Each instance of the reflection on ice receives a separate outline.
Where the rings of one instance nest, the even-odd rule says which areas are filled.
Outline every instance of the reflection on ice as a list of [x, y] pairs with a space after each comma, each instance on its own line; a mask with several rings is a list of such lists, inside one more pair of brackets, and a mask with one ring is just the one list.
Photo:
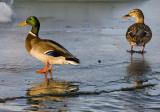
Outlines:
[[[52, 101], [53, 104], [55, 102], [56, 107], [52, 107], [52, 111], [55, 110], [55, 111], [66, 112], [67, 110], [67, 104], [63, 103], [63, 102], [65, 99], [65, 94], [68, 94], [73, 93], [78, 91], [78, 86], [74, 85], [70, 82], [54, 80], [49, 80], [48, 84], [47, 82], [43, 82], [39, 84], [37, 84], [33, 87], [28, 90], [27, 94], [28, 98], [27, 101], [29, 105], [30, 103], [31, 107], [31, 108], [26, 109], [29, 110], [37, 110], [35, 111], [43, 110], [43, 108], [47, 109], [49, 105], [42, 104], [44, 103], [42, 102], [48, 101]], [[55, 96], [57, 95], [63, 95], [61, 96]], [[61, 102], [59, 105], [58, 102]], [[40, 95], [41, 97], [38, 96]], [[36, 97], [37, 96], [39, 97]]]
[[128, 81], [134, 81], [135, 83], [135, 87], [138, 88], [143, 86], [143, 83], [148, 81], [146, 74], [150, 73], [152, 70], [148, 62], [145, 60], [144, 55], [141, 55], [141, 57], [134, 57], [133, 53], [132, 55], [131, 53], [131, 62], [127, 67], [127, 77]]
[[63, 94], [67, 94], [75, 92], [79, 91], [78, 90], [78, 86], [76, 85], [74, 85], [70, 82], [63, 81], [53, 80], [49, 80], [48, 82], [44, 82], [34, 85], [32, 88], [28, 89], [27, 96], [31, 96], [42, 95], [51, 94], [55, 95], [53, 94], [58, 95]]
[[148, 62], [145, 60], [144, 55], [141, 55], [141, 57], [137, 57], [137, 58], [133, 56], [135, 55], [131, 55], [131, 63], [128, 65], [127, 70], [127, 74], [131, 76], [141, 76], [148, 73], [152, 71], [150, 66]]

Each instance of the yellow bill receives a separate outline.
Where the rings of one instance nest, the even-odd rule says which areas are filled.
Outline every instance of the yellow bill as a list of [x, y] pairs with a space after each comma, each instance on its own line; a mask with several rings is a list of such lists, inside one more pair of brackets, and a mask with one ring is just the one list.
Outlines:
[[27, 21], [23, 21], [19, 23], [18, 26], [21, 27], [29, 25], [25, 22]]

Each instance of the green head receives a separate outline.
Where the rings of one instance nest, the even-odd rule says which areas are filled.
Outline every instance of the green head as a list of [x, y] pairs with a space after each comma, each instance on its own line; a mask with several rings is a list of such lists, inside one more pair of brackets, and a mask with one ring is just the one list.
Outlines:
[[26, 21], [27, 24], [32, 26], [33, 27], [39, 26], [40, 24], [40, 23], [37, 17], [33, 16], [31, 16], [27, 18]]
[[31, 32], [38, 36], [38, 34], [40, 27], [40, 23], [37, 17], [33, 16], [28, 17], [25, 21], [21, 22], [20, 22], [18, 26], [22, 26], [21, 27], [29, 25], [33, 27], [32, 28]]

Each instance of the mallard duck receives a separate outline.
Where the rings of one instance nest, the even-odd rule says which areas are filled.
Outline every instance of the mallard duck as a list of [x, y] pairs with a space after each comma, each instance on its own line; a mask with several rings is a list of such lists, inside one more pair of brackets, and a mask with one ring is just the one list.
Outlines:
[[48, 80], [47, 73], [50, 73], [50, 77], [52, 78], [52, 65], [55, 64], [69, 64], [76, 65], [80, 63], [78, 59], [74, 56], [66, 49], [63, 46], [52, 40], [46, 39], [41, 39], [38, 34], [39, 34], [40, 24], [40, 23], [37, 17], [33, 16], [29, 16], [25, 21], [19, 23], [18, 26], [25, 26], [29, 25], [33, 27], [32, 28], [30, 32], [29, 32], [25, 41], [25, 45], [26, 49], [30, 55], [31, 54], [34, 57], [43, 62], [44, 64], [44, 68], [41, 69], [36, 71], [37, 73], [41, 74], [45, 74], [45, 79]]
[[136, 46], [142, 46], [142, 48], [140, 52], [143, 53], [144, 53], [144, 49], [146, 44], [151, 40], [152, 36], [152, 32], [150, 28], [144, 23], [144, 17], [143, 12], [139, 9], [134, 9], [130, 11], [127, 15], [123, 16], [123, 18], [127, 18], [131, 17], [135, 18], [135, 23], [133, 25], [129, 26], [129, 27], [126, 33], [126, 38], [131, 46], [131, 48], [130, 52], [134, 52], [133, 47]]

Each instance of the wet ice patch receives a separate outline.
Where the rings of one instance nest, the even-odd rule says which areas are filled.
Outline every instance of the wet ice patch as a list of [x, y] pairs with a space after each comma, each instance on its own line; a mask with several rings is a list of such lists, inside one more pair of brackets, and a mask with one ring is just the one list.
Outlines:
[[25, 106], [20, 106], [22, 105], [19, 106], [15, 104], [9, 103], [11, 104], [0, 104], [0, 109], [4, 110], [5, 111], [9, 111], [14, 112], [12, 111], [16, 112], [20, 112], [24, 110]]
[[0, 2], [0, 22], [4, 22], [2, 23], [6, 22], [10, 22], [13, 14], [13, 12], [11, 8], [8, 4], [4, 2]]

